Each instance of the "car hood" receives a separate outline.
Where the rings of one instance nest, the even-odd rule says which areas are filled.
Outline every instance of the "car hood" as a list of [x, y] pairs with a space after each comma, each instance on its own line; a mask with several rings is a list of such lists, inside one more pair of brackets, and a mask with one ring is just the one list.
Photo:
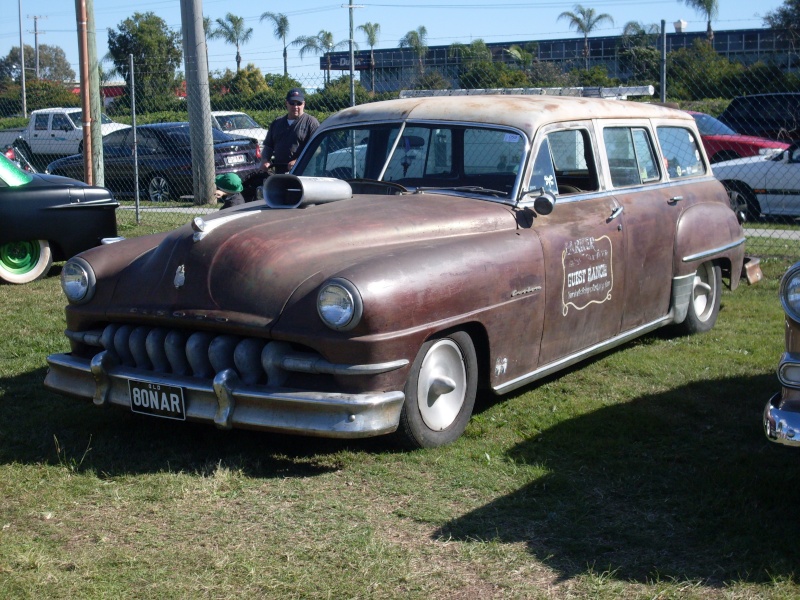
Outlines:
[[706, 139], [733, 144], [745, 144], [764, 148], [779, 149], [785, 149], [789, 147], [789, 144], [782, 142], [761, 137], [738, 134], [734, 135], [712, 134], [701, 136]]
[[[314, 289], [325, 280], [347, 268], [369, 260], [391, 260], [392, 253], [407, 245], [438, 244], [447, 239], [506, 229], [516, 229], [517, 223], [511, 207], [497, 203], [466, 198], [431, 194], [415, 194], [403, 196], [363, 196], [300, 209], [269, 209], [262, 205], [221, 212], [204, 220], [206, 228], [212, 230], [200, 239], [189, 225], [167, 235], [159, 245], [141, 255], [121, 271], [108, 307], [108, 313], [123, 316], [133, 312], [265, 326], [276, 319], [297, 288], [305, 282], [304, 289]], [[109, 252], [122, 251], [126, 241], [108, 248]]]
[[719, 173], [733, 173], [757, 170], [768, 169], [776, 157], [776, 154], [764, 156], [753, 156], [719, 162], [712, 165], [712, 169], [715, 175]]

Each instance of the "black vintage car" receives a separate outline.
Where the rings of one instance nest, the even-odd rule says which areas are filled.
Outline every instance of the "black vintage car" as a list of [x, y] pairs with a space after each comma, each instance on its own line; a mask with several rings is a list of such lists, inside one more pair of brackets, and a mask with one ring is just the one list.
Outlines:
[[119, 204], [107, 189], [88, 185], [80, 181], [63, 177], [24, 171], [0, 154], [0, 280], [9, 283], [26, 283], [45, 276], [54, 261], [66, 260], [77, 253], [101, 244], [102, 239], [114, 239], [117, 234], [115, 211]]
[[[133, 195], [135, 188], [135, 169], [138, 161], [138, 177], [144, 198], [157, 202], [177, 199], [182, 195], [191, 195], [193, 191], [192, 176], [192, 160], [188, 122], [175, 122], [143, 125], [136, 128], [137, 144], [137, 160], [134, 160], [133, 128], [114, 132], [104, 137], [103, 146], [105, 185], [115, 193], [121, 195]], [[258, 143], [248, 138], [230, 135], [218, 130], [213, 130], [215, 173], [235, 172], [245, 179], [261, 166], [261, 151]], [[48, 173], [83, 179], [83, 155], [73, 155], [52, 162], [47, 168]]]

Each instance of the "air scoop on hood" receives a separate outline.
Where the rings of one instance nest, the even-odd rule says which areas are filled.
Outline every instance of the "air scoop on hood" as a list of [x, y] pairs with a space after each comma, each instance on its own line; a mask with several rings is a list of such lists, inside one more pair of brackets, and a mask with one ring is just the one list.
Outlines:
[[350, 198], [354, 195], [350, 184], [345, 181], [334, 178], [311, 177], [297, 176], [289, 174], [281, 174], [268, 177], [263, 184], [263, 192], [267, 206], [277, 209], [284, 208], [300, 208], [310, 205], [327, 203]]

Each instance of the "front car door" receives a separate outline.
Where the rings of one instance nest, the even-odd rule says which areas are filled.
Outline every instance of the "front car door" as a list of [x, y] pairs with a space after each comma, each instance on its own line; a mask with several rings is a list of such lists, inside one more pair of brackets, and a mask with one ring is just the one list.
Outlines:
[[789, 150], [777, 160], [770, 161], [764, 175], [763, 181], [759, 181], [759, 186], [763, 190], [756, 190], [760, 201], [762, 213], [770, 215], [800, 216], [800, 145], [794, 145]]

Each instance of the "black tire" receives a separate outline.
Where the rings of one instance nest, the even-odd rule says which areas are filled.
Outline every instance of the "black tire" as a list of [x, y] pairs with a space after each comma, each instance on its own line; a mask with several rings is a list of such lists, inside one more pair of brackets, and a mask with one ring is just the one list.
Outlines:
[[694, 278], [687, 316], [684, 322], [680, 324], [682, 332], [688, 334], [704, 333], [712, 329], [716, 322], [719, 312], [722, 287], [721, 271], [720, 266], [711, 262], [705, 262], [699, 266]]
[[475, 348], [469, 335], [459, 331], [426, 342], [420, 350], [412, 366], [405, 388], [405, 399], [396, 436], [402, 445], [410, 449], [436, 447], [452, 443], [462, 435], [471, 417], [476, 397], [478, 374]]
[[166, 202], [174, 199], [172, 186], [167, 178], [160, 174], [153, 174], [148, 178], [146, 186], [148, 199], [153, 202]]
[[[746, 220], [751, 222], [761, 219], [761, 207], [755, 194], [751, 188], [745, 183], [738, 181], [723, 181], [723, 184], [728, 192], [732, 205], [735, 201], [738, 205], [743, 202], [746, 208]], [[738, 198], [734, 198], [733, 193], [738, 194]]]

